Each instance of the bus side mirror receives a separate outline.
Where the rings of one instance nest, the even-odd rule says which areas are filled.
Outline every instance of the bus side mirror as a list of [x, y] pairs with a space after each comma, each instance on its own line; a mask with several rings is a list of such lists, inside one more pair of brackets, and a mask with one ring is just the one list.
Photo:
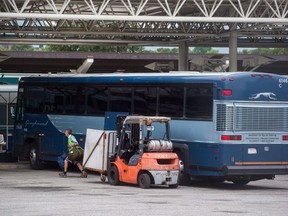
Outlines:
[[16, 118], [15, 117], [15, 109], [12, 105], [10, 108], [10, 114], [12, 119]]

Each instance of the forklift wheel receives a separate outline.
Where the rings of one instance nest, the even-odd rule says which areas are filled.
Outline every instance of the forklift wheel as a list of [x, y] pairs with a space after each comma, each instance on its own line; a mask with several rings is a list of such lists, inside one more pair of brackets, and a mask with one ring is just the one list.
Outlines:
[[139, 186], [144, 189], [149, 188], [151, 184], [151, 180], [149, 175], [147, 173], [144, 173], [140, 174], [138, 181]]
[[116, 166], [111, 166], [108, 171], [108, 180], [111, 185], [119, 185], [120, 183], [119, 176], [119, 172]]
[[178, 183], [176, 184], [169, 185], [169, 188], [177, 188], [179, 184]]

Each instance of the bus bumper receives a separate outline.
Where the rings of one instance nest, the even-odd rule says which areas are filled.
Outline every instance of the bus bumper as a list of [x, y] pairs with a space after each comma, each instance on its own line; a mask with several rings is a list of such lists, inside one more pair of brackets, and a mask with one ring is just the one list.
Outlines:
[[224, 174], [228, 176], [241, 175], [284, 175], [288, 174], [288, 165], [255, 165], [248, 166], [230, 165], [232, 166], [227, 165], [229, 166], [224, 166], [223, 169]]

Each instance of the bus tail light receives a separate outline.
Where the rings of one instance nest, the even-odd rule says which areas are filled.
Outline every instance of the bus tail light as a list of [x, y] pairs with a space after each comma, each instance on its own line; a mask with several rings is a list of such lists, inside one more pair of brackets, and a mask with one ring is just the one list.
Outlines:
[[222, 96], [231, 96], [232, 94], [232, 90], [227, 89], [223, 89], [222, 92]]
[[283, 141], [288, 141], [288, 135], [283, 135], [282, 138]]
[[221, 140], [223, 141], [227, 141], [234, 140], [238, 141], [242, 140], [242, 136], [240, 135], [221, 135]]

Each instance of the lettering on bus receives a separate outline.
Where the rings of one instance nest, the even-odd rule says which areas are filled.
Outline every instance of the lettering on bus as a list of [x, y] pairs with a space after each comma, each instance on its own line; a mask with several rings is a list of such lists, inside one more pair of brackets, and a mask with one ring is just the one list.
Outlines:
[[251, 143], [270, 143], [281, 142], [281, 141], [280, 137], [276, 134], [266, 133], [252, 133], [244, 136], [244, 141]]
[[29, 126], [33, 127], [36, 126], [45, 126], [45, 128], [48, 124], [48, 121], [44, 122], [39, 122], [36, 120], [32, 122], [28, 120], [26, 120], [25, 125], [25, 127]]
[[288, 78], [282, 78], [280, 79], [279, 80], [279, 88], [282, 88], [283, 84], [288, 84]]

